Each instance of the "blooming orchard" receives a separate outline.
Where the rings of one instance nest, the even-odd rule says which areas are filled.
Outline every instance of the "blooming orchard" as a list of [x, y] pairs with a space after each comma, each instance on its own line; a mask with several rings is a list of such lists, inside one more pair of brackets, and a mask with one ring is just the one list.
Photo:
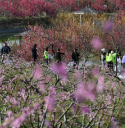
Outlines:
[[[76, 70], [72, 66], [67, 64], [72, 61], [71, 55], [73, 50], [77, 48], [80, 55], [80, 59], [86, 62], [92, 55], [92, 57], [98, 54], [101, 48], [105, 47], [106, 49], [113, 48], [118, 54], [118, 51], [122, 51], [124, 47], [124, 36], [125, 38], [124, 28], [123, 15], [120, 13], [113, 22], [109, 20], [104, 22], [103, 26], [94, 26], [90, 23], [86, 23], [83, 25], [73, 22], [67, 18], [68, 20], [61, 21], [57, 17], [53, 21], [53, 26], [47, 29], [44, 28], [37, 25], [28, 27], [29, 29], [24, 36], [20, 46], [16, 45], [11, 46], [12, 50], [10, 58], [10, 63], [3, 62], [0, 66], [0, 103], [1, 101], [0, 109], [2, 114], [6, 113], [5, 119], [2, 120], [1, 128], [13, 127], [14, 128], [24, 127], [41, 128], [48, 127], [57, 128], [62, 128], [66, 127], [73, 128], [80, 127], [85, 128], [94, 127], [96, 128], [103, 127], [122, 127], [124, 123], [123, 121], [125, 117], [124, 107], [125, 103], [124, 99], [125, 97], [125, 83], [120, 79], [111, 71], [105, 67], [102, 68], [101, 64], [96, 61], [88, 67], [85, 63]], [[42, 15], [44, 11], [50, 16], [56, 16], [56, 15], [62, 7], [62, 11], [74, 11], [86, 6], [88, 4], [92, 7], [99, 10], [104, 10], [103, 4], [107, 4], [111, 11], [122, 9], [124, 11], [124, 1], [114, 0], [97, 0], [93, 1], [73, 0], [61, 0], [59, 1], [55, 0], [51, 2], [40, 0], [34, 0], [6, 1], [0, 0], [0, 5], [6, 16], [22, 18]], [[43, 54], [46, 47], [49, 47], [49, 53], [53, 54], [52, 49], [56, 52], [59, 47], [63, 53], [65, 52], [62, 63], [58, 64], [53, 61], [49, 66], [44, 64], [43, 58]], [[38, 60], [34, 66], [32, 63], [32, 54], [31, 49], [36, 42], [38, 49]], [[124, 71], [122, 71], [123, 75]]]

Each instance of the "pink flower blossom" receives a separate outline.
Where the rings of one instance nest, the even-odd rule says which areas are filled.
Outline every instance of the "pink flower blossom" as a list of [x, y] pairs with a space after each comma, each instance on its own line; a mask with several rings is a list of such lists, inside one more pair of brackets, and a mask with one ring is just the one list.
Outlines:
[[12, 114], [12, 111], [8, 111], [7, 113], [9, 117], [12, 116], [13, 112]]
[[0, 79], [0, 83], [2, 83], [3, 78], [6, 76], [2, 75], [2, 77]]
[[99, 75], [99, 69], [98, 68], [94, 68], [93, 70], [93, 74], [94, 76]]
[[18, 102], [15, 100], [14, 99], [13, 105], [16, 106], [18, 105]]
[[58, 74], [59, 75], [63, 78], [66, 78], [67, 76], [66, 64], [64, 63], [59, 64], [53, 63], [51, 66], [51, 68], [54, 74]]
[[45, 106], [47, 109], [47, 110], [51, 112], [54, 108], [55, 104], [56, 101], [54, 97], [48, 97], [50, 98], [47, 97], [43, 100], [45, 100]]
[[39, 90], [42, 92], [46, 91], [45, 90], [45, 87], [43, 83], [44, 82], [39, 82], [38, 85]]
[[54, 96], [56, 93], [56, 91], [54, 87], [50, 87], [50, 96]]
[[98, 78], [98, 79], [97, 92], [102, 92], [102, 91], [104, 87], [103, 88], [104, 84], [103, 86], [104, 82], [104, 79], [106, 79], [102, 76]]
[[[96, 87], [92, 84], [91, 86], [91, 83], [87, 84], [87, 85], [83, 83], [79, 84], [75, 94], [75, 97], [78, 102], [82, 102], [85, 100], [83, 99], [88, 99], [92, 101], [96, 100], [95, 99], [94, 88]], [[91, 88], [92, 86], [92, 89], [89, 88]], [[89, 87], [88, 86], [89, 84]]]
[[35, 109], [37, 109], [41, 106], [40, 105], [39, 103], [35, 103], [34, 106]]
[[103, 44], [102, 46], [102, 42], [99, 37], [95, 36], [92, 40], [91, 43], [93, 47], [93, 48], [97, 50], [102, 48]]
[[113, 27], [113, 23], [110, 21], [108, 20], [104, 22], [103, 27], [103, 31], [106, 33], [110, 32], [111, 30], [112, 32]]
[[22, 115], [20, 117], [21, 122], [24, 122], [27, 116], [26, 113], [22, 113]]
[[13, 121], [10, 125], [11, 125], [11, 127], [15, 128], [19, 128], [21, 123], [21, 121], [19, 117]]
[[51, 77], [50, 76], [46, 76], [45, 80], [47, 83], [51, 81]]
[[[3, 126], [0, 127], [1, 128], [7, 128], [7, 124], [5, 121], [3, 124]], [[5, 123], [6, 125], [4, 126]]]
[[37, 79], [41, 78], [42, 74], [42, 70], [39, 66], [35, 68], [37, 69], [34, 70], [34, 77]]
[[49, 128], [50, 126], [50, 122], [47, 120], [45, 120], [45, 122], [46, 128]]
[[76, 110], [76, 105], [74, 103], [72, 109], [75, 114], [76, 112], [77, 108]]
[[87, 85], [87, 90], [92, 92], [95, 88], [95, 87], [94, 83], [90, 82], [88, 82]]
[[86, 95], [87, 91], [85, 87], [86, 85], [84, 83], [80, 83], [82, 84], [79, 84], [75, 94], [75, 97], [78, 102], [82, 102], [83, 100], [84, 95]]
[[79, 79], [81, 79], [82, 75], [79, 70], [75, 73], [74, 74], [74, 78]]
[[59, 73], [58, 65], [56, 63], [52, 63], [51, 66], [51, 68], [54, 74], [55, 74]]
[[47, 110], [51, 112], [54, 108], [56, 102], [55, 95], [56, 93], [55, 88], [51, 87], [50, 90], [50, 95], [48, 96], [44, 99], [45, 101], [45, 106], [47, 109]]
[[86, 106], [82, 106], [84, 107], [81, 107], [81, 112], [84, 114], [86, 114], [90, 112], [90, 107]]

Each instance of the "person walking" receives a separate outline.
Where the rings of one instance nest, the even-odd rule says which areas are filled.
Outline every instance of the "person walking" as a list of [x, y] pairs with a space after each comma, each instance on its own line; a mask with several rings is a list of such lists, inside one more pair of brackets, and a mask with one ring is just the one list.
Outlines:
[[6, 56], [8, 62], [9, 60], [9, 54], [11, 50], [9, 46], [8, 46], [6, 42], [4, 42], [4, 45], [1, 50], [2, 60], [1, 59], [2, 63]]
[[125, 69], [125, 54], [122, 58], [122, 61], [123, 69]]
[[111, 57], [113, 64], [114, 66], [116, 62], [116, 52], [115, 54], [112, 50], [111, 53]]
[[[121, 62], [122, 62], [119, 55], [117, 55], [117, 72], [120, 73], [121, 73]], [[116, 70], [116, 65], [115, 67], [115, 72]]]
[[104, 47], [102, 50], [101, 48], [101, 58], [102, 66], [105, 66], [106, 56], [106, 51]]
[[49, 56], [48, 47], [46, 47], [46, 50], [44, 52], [45, 61], [47, 64], [48, 66], [49, 60]]
[[56, 58], [58, 64], [59, 63], [62, 61], [61, 55], [65, 55], [65, 53], [61, 53], [60, 50], [59, 48], [56, 54]]
[[115, 69], [116, 63], [116, 52], [115, 54], [112, 50], [111, 53], [111, 55], [112, 65], [113, 63], [112, 68]]
[[75, 68], [76, 64], [78, 68], [79, 62], [79, 56], [80, 56], [78, 52], [77, 53], [77, 49], [74, 49], [74, 50], [72, 54], [72, 60], [74, 61], [73, 68]]
[[37, 44], [34, 44], [33, 48], [32, 49], [32, 56], [34, 60], [34, 65], [35, 65], [37, 58], [38, 54], [37, 56]]
[[111, 49], [109, 49], [108, 53], [106, 55], [106, 62], [108, 63], [107, 67], [108, 65], [108, 68], [113, 70], [113, 65], [111, 53]]

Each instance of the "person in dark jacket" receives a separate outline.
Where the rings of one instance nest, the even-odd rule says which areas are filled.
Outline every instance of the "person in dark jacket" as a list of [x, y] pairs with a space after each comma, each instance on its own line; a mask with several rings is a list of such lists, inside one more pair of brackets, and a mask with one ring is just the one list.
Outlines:
[[77, 53], [77, 49], [75, 49], [72, 54], [72, 59], [74, 62], [73, 66], [75, 69], [76, 64], [78, 67], [79, 63], [79, 56], [80, 56], [78, 52]]
[[8, 46], [6, 42], [4, 42], [4, 45], [1, 50], [2, 60], [3, 61], [4, 60], [4, 56], [6, 56], [9, 61], [9, 53], [11, 50], [9, 46]]
[[38, 54], [37, 56], [37, 44], [34, 44], [33, 48], [32, 49], [32, 56], [34, 60], [34, 65], [35, 65], [37, 58]]
[[62, 61], [61, 56], [61, 55], [65, 55], [65, 53], [61, 53], [59, 48], [56, 54], [56, 58], [58, 63], [60, 63]]

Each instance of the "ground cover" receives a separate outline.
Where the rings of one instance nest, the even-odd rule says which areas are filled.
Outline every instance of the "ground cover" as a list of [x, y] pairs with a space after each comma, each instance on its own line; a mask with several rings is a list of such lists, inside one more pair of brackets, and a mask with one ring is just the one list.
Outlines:
[[[64, 63], [58, 70], [55, 64], [49, 66], [45, 65], [40, 62], [35, 67], [32, 63], [22, 60], [14, 58], [10, 59], [11, 64], [1, 64], [1, 89], [0, 94], [1, 104], [3, 104], [1, 108], [2, 113], [7, 112], [10, 116], [10, 118], [6, 118], [6, 123], [2, 124], [6, 126], [8, 125], [24, 127], [37, 127], [41, 125], [41, 128], [48, 125], [51, 127], [74, 127], [72, 128], [79, 127], [106, 127], [113, 126], [116, 122], [119, 127], [123, 126], [124, 112], [124, 87], [120, 79], [116, 78], [109, 72], [109, 74], [106, 74], [107, 70], [106, 69], [102, 70], [100, 66], [98, 65], [86, 67], [86, 73], [82, 68], [78, 70], [67, 67]], [[84, 91], [84, 93], [80, 93], [80, 90]], [[45, 120], [43, 127], [42, 124], [44, 119]], [[14, 122], [20, 120], [17, 124]], [[10, 110], [13, 113], [9, 114]], [[6, 108], [6, 112], [3, 108]], [[46, 109], [47, 102], [48, 105]]]

